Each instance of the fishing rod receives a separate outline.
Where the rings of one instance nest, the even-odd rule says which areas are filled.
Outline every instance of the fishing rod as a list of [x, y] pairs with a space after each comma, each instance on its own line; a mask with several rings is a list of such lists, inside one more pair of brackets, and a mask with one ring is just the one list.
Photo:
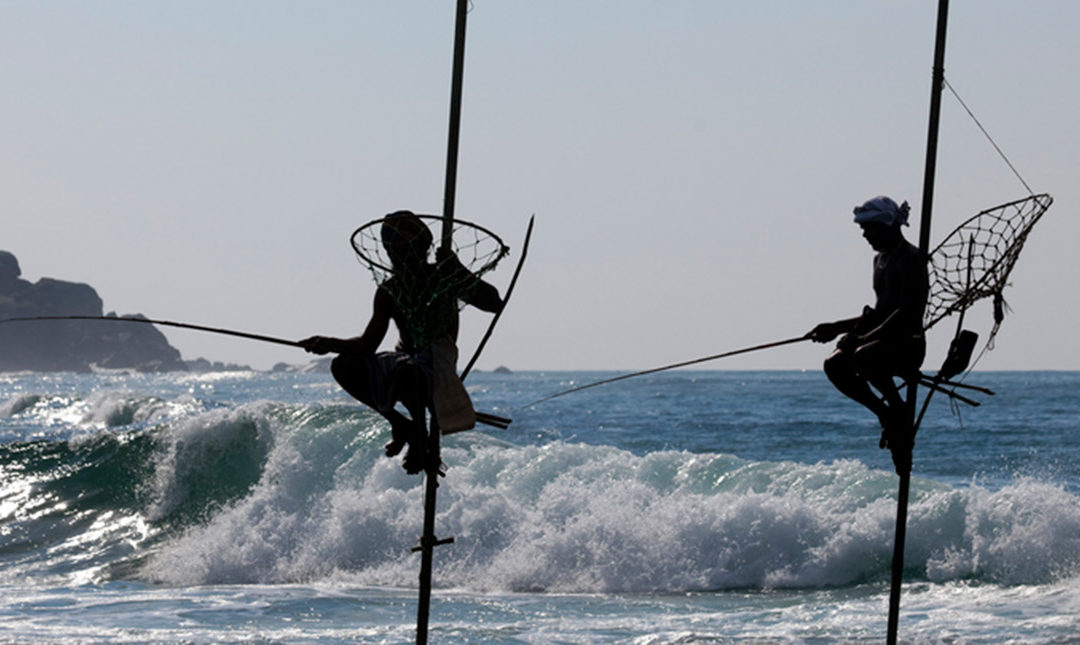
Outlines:
[[28, 321], [63, 320], [90, 320], [154, 324], [240, 337], [259, 341], [298, 347], [303, 347], [300, 342], [269, 336], [221, 328], [217, 328], [188, 323], [145, 318], [106, 316], [74, 315], [37, 316], [2, 319], [0, 323]]
[[724, 358], [808, 340], [812, 337], [809, 333], [801, 336], [753, 346], [680, 362], [636, 372], [625, 374], [565, 390], [531, 402], [523, 406], [519, 409], [545, 402], [565, 395], [602, 385], [627, 379]]
[[[156, 319], [127, 317], [78, 315], [55, 315], [51, 316], [37, 316], [0, 319], [0, 323], [58, 320], [85, 320], [140, 323], [147, 324], [153, 324], [220, 334], [295, 347], [305, 348], [300, 342], [265, 335], [194, 324]], [[477, 421], [497, 428], [504, 429], [510, 424], [510, 419], [498, 415], [477, 411]]]
[[534, 215], [529, 221], [520, 258], [504, 294], [502, 308], [495, 313], [473, 355], [460, 374], [460, 379], [464, 381], [482, 352], [494, 329], [507, 305], [515, 287], [526, 258], [533, 228], [534, 220]]

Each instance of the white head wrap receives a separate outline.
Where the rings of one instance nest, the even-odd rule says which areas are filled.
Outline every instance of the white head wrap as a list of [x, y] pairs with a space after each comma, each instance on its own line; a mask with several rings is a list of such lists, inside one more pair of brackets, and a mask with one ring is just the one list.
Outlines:
[[898, 225], [908, 225], [909, 204], [905, 201], [899, 207], [894, 200], [886, 196], [878, 196], [867, 201], [861, 205], [854, 208], [855, 223], [879, 222], [889, 226]]

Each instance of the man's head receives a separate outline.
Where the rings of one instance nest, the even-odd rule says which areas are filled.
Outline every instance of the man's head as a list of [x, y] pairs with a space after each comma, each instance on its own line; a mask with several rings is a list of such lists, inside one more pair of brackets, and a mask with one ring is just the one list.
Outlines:
[[862, 228], [863, 236], [876, 251], [884, 251], [893, 249], [903, 238], [901, 227], [908, 224], [909, 205], [906, 201], [899, 205], [889, 197], [883, 196], [877, 196], [854, 208], [854, 220]]
[[380, 231], [381, 240], [392, 262], [396, 265], [425, 262], [433, 241], [433, 236], [428, 228], [419, 217], [410, 211], [402, 210], [390, 214], [385, 217]]

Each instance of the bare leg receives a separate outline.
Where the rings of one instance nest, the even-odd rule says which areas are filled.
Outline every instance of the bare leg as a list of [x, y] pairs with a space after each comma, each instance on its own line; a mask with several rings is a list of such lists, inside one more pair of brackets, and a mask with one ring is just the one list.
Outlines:
[[376, 399], [375, 386], [371, 381], [370, 365], [368, 363], [372, 358], [350, 355], [338, 355], [331, 364], [331, 371], [335, 379], [343, 389], [356, 399], [373, 409], [391, 423], [392, 440], [385, 445], [385, 453], [389, 458], [401, 453], [413, 431], [413, 421], [394, 409], [385, 410], [380, 408]]
[[[394, 371], [392, 393], [394, 400], [401, 401], [408, 411], [411, 418], [407, 419], [402, 415], [398, 415], [407, 422], [402, 428], [404, 443], [408, 445], [408, 451], [403, 459], [403, 466], [408, 473], [413, 474], [423, 471], [426, 466], [427, 456], [427, 433], [426, 429], [427, 403], [430, 399], [429, 380], [420, 367], [416, 365], [403, 365]], [[393, 443], [399, 453], [401, 449], [400, 444], [396, 444], [398, 437], [396, 432]], [[386, 447], [389, 455], [390, 444]]]
[[824, 364], [824, 370], [828, 378], [839, 391], [875, 413], [880, 420], [887, 418], [889, 411], [888, 406], [871, 389], [867, 380], [858, 372], [854, 358], [851, 354], [838, 350], [827, 358]]
[[[853, 353], [836, 350], [825, 362], [826, 375], [838, 390], [875, 413], [882, 428], [879, 447], [883, 449], [896, 444], [897, 438], [903, 433], [906, 405], [889, 372], [889, 367], [875, 343], [861, 347]], [[871, 389], [871, 385], [880, 392], [883, 399]]]
[[883, 432], [880, 444], [882, 448], [888, 447], [892, 449], [907, 447], [910, 449], [913, 441], [912, 430], [912, 412], [894, 380], [894, 376], [901, 376], [906, 380], [917, 379], [925, 351], [925, 344], [919, 342], [889, 344], [881, 343], [872, 343], [858, 349], [855, 353], [855, 359], [861, 373], [865, 375], [872, 386], [882, 393], [890, 412], [887, 421], [883, 426]]
[[405, 446], [411, 431], [412, 421], [407, 417], [396, 410], [391, 410], [387, 412], [380, 411], [378, 412], [391, 423], [392, 434], [391, 441], [385, 444], [384, 449], [387, 457], [393, 457], [400, 453]]

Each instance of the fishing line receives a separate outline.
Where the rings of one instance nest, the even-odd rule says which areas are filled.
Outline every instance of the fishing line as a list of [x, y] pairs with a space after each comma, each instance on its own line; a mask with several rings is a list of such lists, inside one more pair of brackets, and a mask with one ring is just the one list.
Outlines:
[[943, 78], [944, 85], [953, 95], [998, 153], [1031, 196], [1035, 194], [1033, 191], [1014, 166], [1002, 150], [952, 86], [947, 79]]
[[810, 334], [801, 336], [730, 351], [653, 368], [645, 370], [621, 375], [599, 381], [586, 384], [562, 391], [534, 401], [519, 407], [519, 410], [569, 394], [602, 385], [627, 379], [719, 359], [803, 341], [810, 339]]

